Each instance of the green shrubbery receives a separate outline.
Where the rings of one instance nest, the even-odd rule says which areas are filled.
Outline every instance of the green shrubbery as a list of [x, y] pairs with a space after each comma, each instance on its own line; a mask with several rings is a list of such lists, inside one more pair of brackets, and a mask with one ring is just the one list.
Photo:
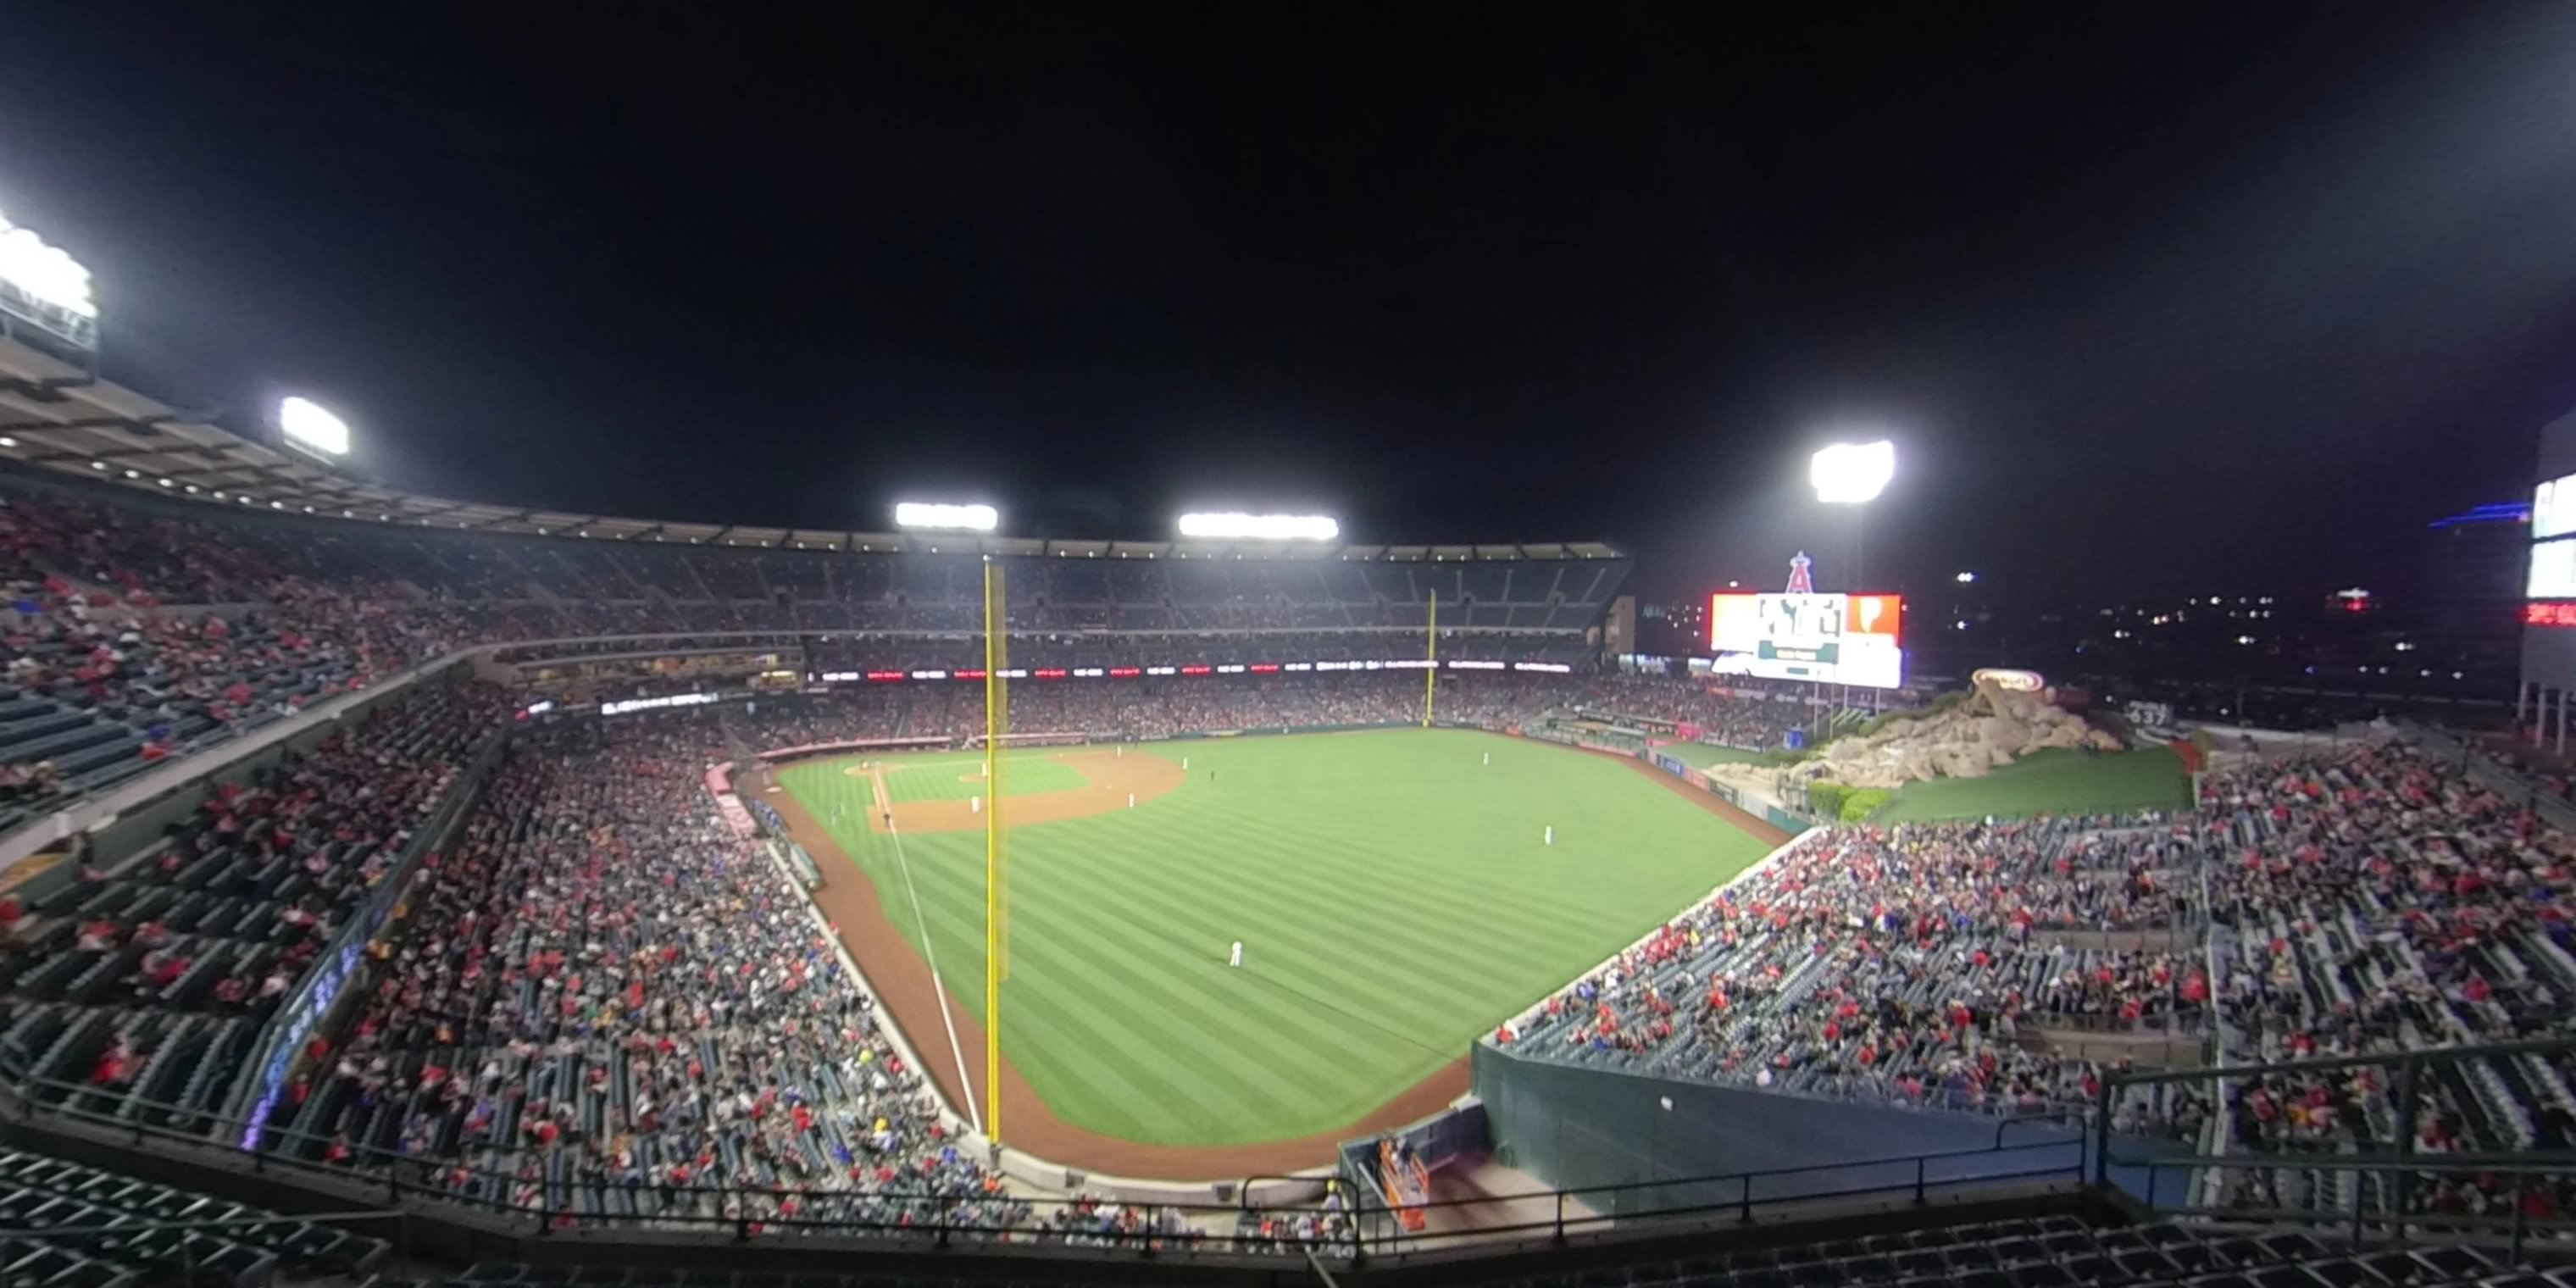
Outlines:
[[1808, 785], [1808, 804], [1810, 813], [1821, 819], [1851, 823], [1862, 821], [1887, 803], [1895, 793], [1885, 788], [1856, 788], [1841, 784], [1820, 781]]
[[1890, 789], [1878, 788], [1861, 788], [1849, 790], [1843, 801], [1839, 819], [1847, 823], [1863, 821], [1887, 803], [1894, 793]]

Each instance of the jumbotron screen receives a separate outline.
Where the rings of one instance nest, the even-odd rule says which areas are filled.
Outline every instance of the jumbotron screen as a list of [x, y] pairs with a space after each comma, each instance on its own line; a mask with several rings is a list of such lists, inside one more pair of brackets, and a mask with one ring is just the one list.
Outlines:
[[1717, 673], [1891, 689], [1903, 684], [1904, 656], [1900, 643], [1904, 598], [1894, 594], [1757, 593], [1714, 593], [1710, 606], [1710, 641]]

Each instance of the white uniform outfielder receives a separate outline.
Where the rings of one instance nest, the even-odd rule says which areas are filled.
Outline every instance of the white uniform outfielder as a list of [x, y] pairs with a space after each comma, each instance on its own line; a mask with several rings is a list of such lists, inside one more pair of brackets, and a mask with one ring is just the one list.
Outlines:
[[1241, 941], [1235, 941], [1232, 943], [1229, 963], [1230, 967], [1240, 967], [1242, 963], [1243, 945]]

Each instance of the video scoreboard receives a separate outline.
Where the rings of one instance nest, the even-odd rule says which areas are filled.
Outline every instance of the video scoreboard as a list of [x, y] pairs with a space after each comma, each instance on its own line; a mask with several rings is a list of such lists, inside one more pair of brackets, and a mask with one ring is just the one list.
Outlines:
[[1900, 641], [1904, 598], [1891, 594], [1724, 592], [1712, 595], [1709, 614], [1711, 646], [1717, 673], [1879, 688], [1897, 688], [1903, 683], [1904, 656]]

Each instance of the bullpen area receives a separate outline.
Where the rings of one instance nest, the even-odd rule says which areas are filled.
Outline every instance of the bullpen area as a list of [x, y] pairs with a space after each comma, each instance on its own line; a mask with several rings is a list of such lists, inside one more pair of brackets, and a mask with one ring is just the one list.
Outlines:
[[[1378, 730], [1013, 751], [1005, 765], [1010, 955], [1002, 991], [1004, 1142], [1056, 1162], [1126, 1175], [1203, 1179], [1317, 1166], [1339, 1140], [1431, 1113], [1465, 1089], [1471, 1040], [1654, 927], [1770, 850], [1783, 834], [1638, 761], [1470, 730]], [[940, 1084], [982, 1097], [985, 811], [992, 806], [978, 756], [951, 752], [804, 761], [748, 786], [779, 810], [826, 873], [817, 896]]]

